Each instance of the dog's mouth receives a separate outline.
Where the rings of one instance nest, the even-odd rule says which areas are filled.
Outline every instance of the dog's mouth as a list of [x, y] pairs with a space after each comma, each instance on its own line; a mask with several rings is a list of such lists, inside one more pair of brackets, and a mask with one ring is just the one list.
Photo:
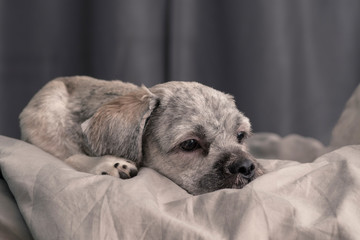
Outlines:
[[263, 170], [258, 166], [257, 165], [256, 169], [251, 175], [245, 176], [239, 173], [239, 174], [232, 176], [230, 181], [232, 182], [231, 187], [231, 188], [240, 189], [247, 185], [248, 184], [253, 181], [257, 178], [264, 174]]
[[240, 173], [238, 174], [228, 174], [221, 172], [214, 172], [207, 174], [201, 178], [198, 184], [198, 191], [192, 194], [199, 194], [227, 188], [237, 189], [241, 189], [254, 180], [264, 174], [263, 170], [258, 166], [257, 166], [254, 172], [249, 176], [245, 176]]
[[242, 188], [246, 185], [252, 181], [256, 178], [255, 174], [251, 174], [253, 175], [248, 177], [244, 177], [240, 174], [237, 174], [235, 177], [234, 182], [231, 188], [241, 189]]

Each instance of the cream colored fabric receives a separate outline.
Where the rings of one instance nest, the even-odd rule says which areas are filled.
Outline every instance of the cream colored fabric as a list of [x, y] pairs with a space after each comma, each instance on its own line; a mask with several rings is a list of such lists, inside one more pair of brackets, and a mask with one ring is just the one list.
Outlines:
[[[268, 160], [260, 160], [269, 172], [240, 190], [226, 189], [198, 196], [191, 196], [168, 179], [149, 169], [143, 168], [137, 177], [127, 180], [122, 180], [107, 176], [97, 176], [75, 171], [59, 160], [35, 147], [24, 142], [0, 136], [0, 165], [3, 176], [16, 200], [18, 206], [27, 226], [35, 239], [87, 239], [216, 239], [357, 239], [360, 235], [360, 145], [344, 147], [321, 157], [311, 163], [302, 164], [294, 161]], [[8, 213], [14, 209], [7, 209], [0, 205], [1, 214]]]

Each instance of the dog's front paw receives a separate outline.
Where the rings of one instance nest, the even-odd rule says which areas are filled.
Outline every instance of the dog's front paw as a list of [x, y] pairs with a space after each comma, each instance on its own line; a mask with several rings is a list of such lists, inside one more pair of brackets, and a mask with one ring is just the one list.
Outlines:
[[138, 170], [134, 163], [133, 162], [123, 158], [120, 158], [112, 156], [103, 156], [100, 162], [89, 172], [98, 175], [108, 175], [121, 178], [122, 179], [126, 179], [131, 178], [137, 175], [138, 171]]

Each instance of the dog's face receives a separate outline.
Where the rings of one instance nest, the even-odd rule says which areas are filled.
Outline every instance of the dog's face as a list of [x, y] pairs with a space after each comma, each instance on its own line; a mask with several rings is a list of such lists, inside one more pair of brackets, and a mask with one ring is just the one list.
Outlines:
[[171, 82], [158, 85], [148, 90], [144, 89], [129, 96], [121, 97], [101, 108], [87, 124], [86, 139], [88, 146], [95, 155], [102, 155], [109, 154], [127, 158], [136, 162], [140, 165], [152, 168], [167, 177], [192, 194], [200, 194], [224, 188], [241, 188], [248, 183], [263, 173], [258, 163], [247, 151], [244, 142], [245, 138], [250, 134], [251, 128], [249, 120], [237, 109], [232, 97], [209, 87], [193, 82]]
[[246, 150], [244, 141], [251, 131], [250, 121], [236, 108], [233, 97], [197, 83], [185, 83], [173, 82], [157, 86], [150, 90], [160, 98], [159, 105], [152, 113], [145, 127], [143, 150], [143, 164], [158, 171], [169, 178], [192, 194], [199, 194], [225, 188], [241, 188], [246, 184], [262, 174], [259, 164]]

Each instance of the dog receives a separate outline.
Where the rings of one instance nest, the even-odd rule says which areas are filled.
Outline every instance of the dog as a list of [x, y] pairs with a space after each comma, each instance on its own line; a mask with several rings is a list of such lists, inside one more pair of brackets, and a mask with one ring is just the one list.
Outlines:
[[109, 175], [125, 179], [136, 176], [140, 167], [149, 167], [170, 179], [191, 194], [197, 195], [225, 188], [241, 188], [263, 174], [264, 170], [256, 160], [247, 150], [245, 140], [251, 132], [251, 125], [248, 118], [238, 110], [232, 96], [196, 82], [168, 82], [148, 88], [120, 81], [106, 81], [83, 76], [57, 78], [46, 84], [30, 101], [19, 116], [22, 139], [63, 160], [77, 170], [95, 174]]

